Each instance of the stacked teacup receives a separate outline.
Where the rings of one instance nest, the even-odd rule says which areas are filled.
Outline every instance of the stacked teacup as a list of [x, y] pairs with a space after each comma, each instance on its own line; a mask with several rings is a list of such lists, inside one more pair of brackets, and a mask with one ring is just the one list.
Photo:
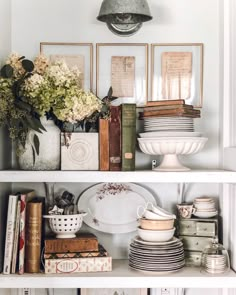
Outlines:
[[138, 207], [137, 212], [138, 218], [139, 216], [140, 225], [138, 228], [138, 233], [141, 239], [145, 241], [154, 242], [165, 242], [171, 240], [173, 237], [175, 232], [174, 221], [177, 217], [175, 215], [170, 213], [159, 207], [154, 205], [151, 203], [147, 203], [145, 207], [142, 206]]

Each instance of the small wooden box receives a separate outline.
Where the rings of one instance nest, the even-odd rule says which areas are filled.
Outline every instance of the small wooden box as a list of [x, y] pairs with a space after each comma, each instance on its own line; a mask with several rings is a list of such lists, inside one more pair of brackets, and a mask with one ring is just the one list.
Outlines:
[[218, 235], [218, 220], [216, 219], [180, 219], [178, 223], [178, 229], [179, 235], [188, 236], [193, 236], [212, 237], [217, 237]]

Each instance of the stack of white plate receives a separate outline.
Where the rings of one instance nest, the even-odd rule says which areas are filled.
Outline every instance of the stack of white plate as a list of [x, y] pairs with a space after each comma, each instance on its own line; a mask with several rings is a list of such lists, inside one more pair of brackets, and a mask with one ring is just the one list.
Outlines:
[[227, 269], [227, 257], [224, 255], [207, 255], [206, 254], [204, 263], [205, 265], [205, 271], [214, 274], [219, 274], [224, 273]]
[[201, 197], [195, 199], [193, 204], [194, 204], [195, 211], [193, 214], [198, 217], [203, 218], [210, 218], [215, 216], [219, 213], [218, 212], [216, 208], [215, 200], [213, 198], [209, 197]]
[[164, 273], [177, 271], [183, 268], [185, 264], [183, 244], [180, 240], [174, 237], [168, 242], [148, 242], [143, 240], [137, 235], [132, 241], [130, 245], [129, 256], [129, 266], [134, 269], [139, 271], [150, 272]]
[[156, 132], [154, 131], [163, 132], [171, 131], [178, 132], [194, 132], [194, 125], [193, 118], [179, 117], [146, 117], [148, 118], [144, 118], [144, 131], [147, 132]]

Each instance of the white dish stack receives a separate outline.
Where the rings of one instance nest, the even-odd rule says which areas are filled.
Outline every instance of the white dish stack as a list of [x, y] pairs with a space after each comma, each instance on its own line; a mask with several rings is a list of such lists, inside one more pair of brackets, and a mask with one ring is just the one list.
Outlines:
[[193, 205], [194, 205], [195, 210], [193, 214], [197, 217], [204, 218], [210, 218], [215, 216], [219, 213], [218, 212], [216, 208], [216, 204], [214, 199], [210, 197], [198, 197], [200, 198], [195, 198]]
[[145, 208], [140, 206], [138, 209], [137, 214], [140, 219], [140, 225], [138, 228], [138, 234], [132, 241], [130, 245], [129, 258], [129, 266], [134, 269], [141, 271], [155, 272], [159, 273], [176, 271], [181, 269], [185, 264], [183, 245], [181, 241], [174, 237], [175, 228], [174, 223], [176, 216], [166, 211], [161, 208], [150, 203], [148, 203]]

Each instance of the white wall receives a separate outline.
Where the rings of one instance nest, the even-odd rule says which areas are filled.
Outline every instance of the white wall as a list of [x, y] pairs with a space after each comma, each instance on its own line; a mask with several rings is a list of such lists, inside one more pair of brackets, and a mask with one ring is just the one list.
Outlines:
[[[191, 163], [192, 167], [201, 167], [214, 168], [218, 167], [219, 161], [219, 145], [218, 141], [219, 123], [219, 92], [218, 88], [219, 82], [219, 48], [218, 27], [219, 23], [218, 10], [218, 4], [219, 0], [200, 0], [196, 1], [182, 0], [149, 0], [150, 7], [154, 18], [153, 21], [146, 23], [141, 30], [134, 36], [127, 38], [118, 37], [110, 32], [103, 23], [97, 21], [96, 17], [99, 11], [101, 0], [88, 0], [84, 1], [74, 0], [66, 1], [68, 0], [20, 0], [12, 0], [12, 49], [31, 58], [33, 58], [39, 51], [39, 43], [43, 41], [60, 42], [93, 42], [94, 44], [100, 42], [135, 42], [158, 43], [176, 43], [197, 42], [204, 43], [205, 50], [204, 67], [204, 107], [202, 111], [202, 120], [196, 119], [196, 131], [203, 131], [210, 138], [204, 151], [197, 155], [185, 157], [184, 162]], [[137, 163], [140, 168], [147, 166], [150, 161], [148, 156], [138, 153]]]

